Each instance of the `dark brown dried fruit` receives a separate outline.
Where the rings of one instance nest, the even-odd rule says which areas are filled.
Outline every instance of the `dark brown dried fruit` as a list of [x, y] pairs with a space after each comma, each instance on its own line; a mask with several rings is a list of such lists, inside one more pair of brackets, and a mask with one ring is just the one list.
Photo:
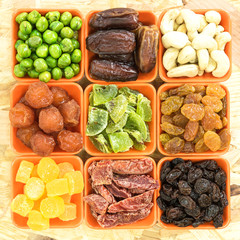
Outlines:
[[223, 107], [221, 111], [219, 113], [220, 117], [225, 117], [227, 112], [227, 101], [226, 96], [222, 98], [222, 103]]
[[171, 196], [173, 189], [171, 185], [166, 183], [167, 184], [163, 184], [162, 186], [162, 190], [166, 195]]
[[166, 213], [167, 218], [170, 220], [176, 220], [180, 219], [185, 215], [181, 208], [177, 207], [169, 209]]
[[221, 146], [219, 150], [222, 150], [226, 148], [230, 145], [231, 140], [231, 136], [228, 129], [223, 129], [217, 134], [220, 136], [221, 142]]
[[199, 104], [201, 102], [202, 98], [201, 94], [197, 93], [191, 93], [187, 95], [184, 100], [184, 104], [188, 104], [192, 103]]
[[189, 121], [185, 116], [180, 113], [178, 114], [177, 114], [173, 117], [173, 121], [174, 125], [184, 128], [185, 128], [187, 124]]
[[219, 211], [219, 207], [216, 205], [210, 205], [206, 210], [205, 214], [204, 219], [209, 222], [212, 220], [213, 220], [214, 216], [215, 218], [216, 216], [217, 215]]
[[201, 169], [199, 168], [191, 168], [188, 173], [188, 181], [189, 183], [193, 183], [198, 179], [202, 177], [203, 173]]
[[70, 99], [68, 94], [67, 91], [60, 87], [51, 87], [50, 89], [53, 94], [53, 100], [52, 104], [56, 107], [57, 107], [63, 103], [68, 102]]
[[116, 61], [120, 62], [131, 63], [133, 65], [135, 64], [134, 60], [134, 56], [133, 53], [128, 53], [130, 54], [99, 54], [99, 58], [107, 60]]
[[178, 137], [175, 137], [170, 140], [164, 145], [164, 149], [167, 153], [172, 154], [176, 154], [182, 151], [184, 147], [184, 142], [185, 144], [184, 140]]
[[185, 129], [184, 135], [184, 139], [187, 141], [193, 141], [195, 138], [198, 132], [199, 127], [199, 123], [195, 121], [189, 121], [186, 126]]
[[227, 177], [226, 178], [226, 173], [221, 169], [216, 173], [215, 178], [215, 182], [220, 186], [225, 182]]
[[204, 108], [200, 105], [192, 103], [190, 104], [184, 104], [181, 109], [181, 113], [190, 120], [193, 121], [198, 121], [203, 119], [204, 115]]
[[161, 130], [166, 132], [171, 135], [176, 135], [174, 136], [181, 135], [184, 131], [184, 129], [180, 127], [174, 125], [168, 122], [163, 122], [165, 123], [161, 124]]
[[165, 179], [167, 175], [171, 170], [171, 166], [170, 161], [165, 161], [167, 162], [164, 162], [161, 168], [160, 175], [160, 179], [162, 183]]
[[184, 84], [179, 87], [172, 89], [169, 90], [169, 94], [170, 96], [174, 95], [183, 96], [187, 95], [191, 93], [194, 93], [195, 91], [195, 87], [191, 86], [193, 85], [188, 84]]
[[190, 210], [190, 209], [185, 208], [185, 212], [190, 216], [195, 217], [193, 218], [198, 219], [200, 217], [201, 211], [199, 206], [196, 206], [196, 208]]
[[109, 203], [101, 196], [97, 194], [91, 194], [86, 196], [82, 199], [87, 203], [88, 203], [93, 210], [97, 213], [101, 215], [106, 213]]
[[204, 135], [204, 142], [207, 147], [212, 151], [214, 152], [220, 149], [221, 145], [221, 140], [218, 134], [212, 131], [207, 131]]
[[223, 218], [221, 214], [218, 214], [213, 220], [213, 224], [215, 228], [221, 227], [223, 224]]
[[218, 202], [220, 199], [220, 195], [221, 197], [220, 192], [220, 190], [217, 184], [213, 183], [211, 183], [211, 191], [210, 195], [212, 199], [213, 202]]
[[211, 204], [211, 198], [206, 194], [202, 194], [199, 198], [198, 200], [199, 206], [204, 208], [210, 206]]
[[210, 189], [211, 188], [210, 181], [207, 181], [209, 180], [202, 178], [198, 178], [200, 179], [197, 179], [194, 185], [194, 189], [196, 193], [201, 194], [208, 192]]
[[176, 226], [181, 227], [186, 227], [192, 224], [194, 220], [193, 218], [185, 218], [179, 221], [175, 221], [173, 222]]
[[188, 183], [185, 181], [180, 180], [178, 183], [178, 187], [180, 191], [181, 194], [184, 195], [190, 195], [190, 194], [192, 190]]
[[171, 184], [175, 181], [181, 176], [182, 172], [178, 169], [174, 169], [172, 170], [168, 173], [166, 177], [166, 181]]
[[178, 197], [179, 202], [184, 208], [192, 210], [192, 209], [196, 208], [196, 202], [189, 196], [184, 196], [182, 195]]
[[170, 96], [172, 97], [168, 97], [165, 101], [161, 103], [161, 113], [165, 115], [170, 115], [174, 112], [178, 111], [182, 105], [183, 103], [183, 98], [182, 98], [178, 96]]
[[218, 112], [222, 110], [223, 106], [222, 105], [222, 101], [218, 98], [214, 96], [209, 96], [207, 95], [202, 98], [202, 103], [206, 106], [210, 106], [212, 108], [214, 112]]

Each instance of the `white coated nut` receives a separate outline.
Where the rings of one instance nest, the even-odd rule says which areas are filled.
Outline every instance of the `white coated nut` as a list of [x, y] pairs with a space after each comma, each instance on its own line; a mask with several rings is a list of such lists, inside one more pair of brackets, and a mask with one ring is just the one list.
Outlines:
[[210, 72], [211, 72], [216, 69], [217, 63], [210, 57], [209, 56], [209, 60], [207, 68], [206, 67], [205, 72], [209, 73]]
[[198, 75], [198, 76], [202, 76], [204, 74], [204, 70], [199, 70]]
[[217, 28], [215, 23], [210, 23], [202, 30], [201, 34], [203, 35], [207, 35], [211, 37], [214, 37], [216, 33], [216, 28]]
[[165, 52], [163, 56], [163, 64], [164, 68], [168, 71], [173, 68], [177, 66], [176, 61], [179, 53], [179, 49], [173, 48], [168, 48]]
[[169, 32], [163, 35], [162, 40], [163, 46], [166, 48], [172, 47], [177, 48], [179, 49], [184, 47], [187, 44], [188, 40], [188, 36], [182, 32], [172, 31], [173, 32]]
[[194, 32], [198, 30], [200, 26], [200, 18], [191, 10], [187, 9], [183, 9], [181, 12], [181, 14], [183, 18], [186, 25], [187, 30], [191, 32]]
[[195, 50], [206, 49], [217, 49], [217, 44], [216, 40], [209, 36], [205, 35], [201, 35], [199, 34], [198, 36], [193, 39], [192, 44], [193, 48], [197, 49]]
[[168, 70], [167, 76], [170, 77], [193, 77], [197, 76], [199, 70], [198, 65], [194, 64], [185, 64], [187, 65], [182, 65], [174, 68], [169, 71]]
[[216, 29], [216, 35], [220, 34], [220, 33], [224, 32], [224, 27], [222, 25], [218, 25]]
[[194, 38], [198, 36], [198, 31], [196, 31], [192, 32], [188, 31], [187, 34], [190, 41], [193, 41]]
[[199, 16], [200, 22], [200, 27], [198, 28], [198, 32], [201, 33], [202, 31], [208, 24], [206, 20], [204, 15], [200, 14], [197, 14], [198, 18]]
[[177, 60], [179, 64], [185, 64], [189, 62], [197, 60], [196, 59], [196, 53], [195, 49], [194, 49], [190, 46], [185, 46], [179, 53]]
[[179, 25], [175, 22], [174, 21], [174, 26], [173, 30], [176, 31], [178, 29]]
[[220, 13], [216, 12], [218, 11], [210, 10], [212, 11], [208, 11], [205, 13], [206, 21], [210, 23], [215, 23], [217, 26], [221, 21], [221, 17]]
[[225, 48], [226, 43], [231, 41], [232, 38], [229, 32], [223, 32], [219, 34], [215, 37], [216, 42], [217, 40], [218, 46], [218, 50], [224, 50]]
[[174, 27], [174, 24], [175, 20], [178, 16], [180, 12], [178, 9], [174, 9], [167, 11], [163, 17], [160, 25], [160, 29], [163, 35], [164, 34], [165, 34], [169, 32], [173, 31]]
[[186, 34], [187, 32], [186, 25], [185, 24], [181, 24], [178, 28], [177, 30], [178, 32], [182, 32]]
[[205, 70], [207, 68], [209, 60], [209, 53], [207, 49], [201, 49], [197, 51], [198, 63], [200, 71], [201, 70]]
[[180, 25], [181, 23], [182, 25], [184, 21], [182, 16], [181, 13], [180, 13], [176, 19], [176, 23]]
[[217, 63], [217, 67], [216, 68], [212, 73], [213, 76], [216, 77], [223, 77], [228, 71], [230, 67], [230, 61], [228, 57], [224, 51], [220, 50], [215, 50], [211, 52], [211, 56], [216, 63]]

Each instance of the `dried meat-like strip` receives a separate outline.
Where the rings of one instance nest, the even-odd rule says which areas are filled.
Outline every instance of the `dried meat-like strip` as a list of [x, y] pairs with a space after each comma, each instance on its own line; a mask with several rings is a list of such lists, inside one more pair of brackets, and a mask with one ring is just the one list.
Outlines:
[[126, 190], [127, 189], [121, 188], [120, 188], [113, 183], [110, 185], [106, 185], [106, 187], [110, 192], [113, 195], [118, 198], [128, 198], [132, 197], [131, 193]]
[[131, 189], [141, 189], [148, 190], [157, 189], [159, 188], [159, 184], [158, 180], [153, 179], [151, 176], [147, 175], [114, 175], [113, 178], [114, 183], [118, 186], [121, 187]]
[[101, 215], [106, 213], [109, 203], [101, 196], [97, 194], [91, 194], [89, 195], [84, 197], [83, 200], [88, 203], [93, 211]]
[[128, 189], [128, 193], [129, 192], [134, 195], [136, 195], [144, 193], [146, 190], [144, 189]]
[[111, 213], [115, 213], [125, 211], [136, 211], [147, 207], [152, 201], [154, 190], [151, 190], [139, 195], [129, 198], [125, 199], [113, 204], [108, 207], [108, 212]]
[[[116, 202], [116, 201], [113, 195], [104, 185], [101, 185], [95, 186], [94, 185], [92, 186], [96, 193], [100, 194], [101, 196], [105, 198], [105, 200], [111, 204]], [[108, 186], [107, 184], [106, 186]], [[111, 186], [110, 184], [109, 186]]]
[[96, 167], [97, 163], [96, 162], [92, 162], [88, 168], [88, 172], [91, 177], [92, 173], [92, 172], [95, 167]]

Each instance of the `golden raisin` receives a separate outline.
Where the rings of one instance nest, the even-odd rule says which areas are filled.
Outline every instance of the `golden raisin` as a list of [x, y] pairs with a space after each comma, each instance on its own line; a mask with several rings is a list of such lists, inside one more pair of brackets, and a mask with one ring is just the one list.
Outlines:
[[167, 115], [172, 115], [170, 114], [179, 110], [183, 103], [183, 98], [182, 98], [178, 96], [172, 96], [168, 98], [163, 102], [161, 104], [161, 110], [162, 114]]
[[225, 97], [226, 93], [224, 89], [222, 88], [220, 84], [215, 83], [211, 83], [207, 86], [206, 91], [206, 95], [213, 96], [215, 96], [219, 98], [219, 99], [223, 99], [221, 98]]
[[176, 114], [173, 118], [173, 121], [174, 125], [184, 128], [185, 128], [189, 120], [183, 115], [180, 113]]
[[218, 112], [222, 110], [223, 107], [222, 102], [220, 99], [214, 96], [207, 96], [207, 95], [202, 98], [202, 103], [206, 106], [210, 106], [212, 108], [214, 112]]
[[222, 123], [220, 118], [218, 114], [216, 114], [210, 106], [206, 106], [205, 109], [205, 114], [201, 122], [202, 122], [202, 125], [205, 131], [210, 131], [216, 128], [217, 129], [221, 129], [222, 127]]
[[162, 92], [160, 95], [160, 100], [162, 101], [166, 100], [169, 96], [169, 95], [168, 91], [164, 91], [166, 92]]
[[221, 145], [221, 141], [220, 136], [216, 133], [212, 131], [207, 131], [204, 135], [204, 142], [205, 144], [210, 150], [215, 152], [216, 151], [220, 149]]
[[173, 95], [184, 96], [190, 94], [188, 93], [192, 93], [195, 92], [195, 88], [192, 85], [188, 84], [184, 84], [180, 86], [180, 87], [169, 90], [169, 94], [170, 96]]
[[160, 135], [159, 139], [162, 145], [164, 146], [171, 138], [169, 135], [170, 134], [164, 133], [160, 134]]
[[188, 104], [192, 103], [199, 104], [201, 102], [202, 98], [202, 96], [198, 93], [191, 93], [187, 95], [184, 100], [184, 104]]
[[205, 145], [204, 140], [202, 137], [195, 145], [195, 152], [200, 153], [205, 152], [209, 150], [209, 148]]
[[185, 142], [184, 147], [182, 151], [182, 152], [187, 153], [193, 153], [194, 151], [194, 144], [191, 142]]
[[174, 125], [168, 122], [163, 122], [165, 123], [161, 124], [161, 129], [167, 133], [173, 135], [178, 136], [176, 135], [181, 135], [184, 131], [184, 129], [180, 127]]
[[192, 103], [190, 104], [184, 104], [181, 109], [181, 113], [190, 120], [193, 121], [197, 121], [201, 120], [204, 116], [204, 108], [202, 106]]
[[176, 154], [182, 151], [184, 147], [184, 140], [178, 137], [175, 137], [173, 138], [167, 142], [164, 146], [165, 151], [170, 154]]
[[222, 150], [226, 148], [230, 145], [231, 140], [231, 136], [229, 130], [227, 129], [222, 129], [218, 134], [220, 137], [221, 141], [221, 145], [220, 150]]
[[161, 118], [161, 123], [168, 122], [172, 124], [173, 124], [173, 118], [171, 116], [167, 115], [162, 115]]
[[199, 127], [199, 123], [195, 121], [189, 121], [186, 126], [184, 134], [184, 139], [187, 141], [193, 141], [196, 136], [198, 132]]

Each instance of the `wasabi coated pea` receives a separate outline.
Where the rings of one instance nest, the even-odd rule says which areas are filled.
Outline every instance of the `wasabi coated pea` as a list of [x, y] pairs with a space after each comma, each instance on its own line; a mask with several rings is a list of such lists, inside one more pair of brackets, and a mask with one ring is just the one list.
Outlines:
[[30, 78], [38, 78], [39, 77], [39, 73], [34, 69], [31, 70], [27, 72], [27, 73]]
[[27, 20], [32, 24], [36, 24], [36, 23], [41, 16], [41, 15], [38, 11], [34, 10], [32, 11], [28, 14]]
[[77, 40], [78, 40], [79, 33], [77, 32], [79, 31], [74, 31], [73, 38]]
[[32, 53], [30, 56], [30, 58], [34, 61], [39, 57], [35, 54], [37, 53]]
[[27, 20], [28, 14], [27, 12], [23, 12], [21, 13], [16, 17], [15, 21], [19, 24], [22, 22]]
[[45, 71], [39, 74], [39, 80], [46, 83], [47, 81], [48, 83], [51, 79], [51, 73], [47, 71]]
[[25, 76], [25, 72], [20, 68], [20, 64], [18, 64], [14, 66], [14, 72], [15, 76], [20, 77], [20, 78]]
[[37, 47], [41, 46], [42, 42], [42, 38], [38, 36], [33, 36], [29, 38], [28, 41], [29, 46], [33, 48], [39, 48]]
[[42, 38], [42, 34], [37, 30], [35, 29], [31, 32], [30, 37], [37, 36], [41, 38]]
[[73, 46], [74, 49], [79, 49], [80, 48], [80, 44], [79, 43], [76, 39], [73, 38], [71, 39]]
[[25, 42], [22, 40], [17, 40], [15, 44], [15, 48], [17, 51], [17, 47], [21, 44]]
[[53, 68], [48, 67], [47, 70], [47, 71], [51, 73], [52, 69]]
[[62, 53], [62, 51], [60, 45], [56, 44], [52, 44], [49, 48], [49, 52], [52, 57], [56, 59], [60, 57]]
[[60, 68], [56, 67], [52, 69], [52, 76], [54, 80], [58, 80], [62, 78], [62, 70]]
[[20, 39], [25, 41], [26, 40], [29, 38], [29, 35], [23, 34], [19, 29], [18, 34], [18, 36]]
[[40, 17], [37, 21], [36, 23], [36, 27], [38, 31], [43, 32], [48, 28], [48, 22], [46, 18], [44, 17]]
[[48, 67], [53, 68], [57, 66], [57, 60], [54, 58], [50, 56], [48, 56], [45, 60], [48, 66]]
[[29, 58], [25, 58], [27, 59], [23, 59], [20, 64], [20, 68], [24, 71], [26, 72], [32, 69], [33, 65], [33, 60]]
[[81, 61], [82, 53], [81, 55], [81, 50], [77, 49], [75, 49], [71, 55], [71, 61], [74, 63], [78, 63]]
[[55, 32], [57, 32], [57, 33], [61, 31], [61, 30], [64, 26], [62, 22], [58, 21], [55, 21], [50, 24], [50, 29]]
[[48, 67], [47, 63], [46, 62], [43, 58], [39, 58], [35, 60], [33, 64], [35, 68], [36, 71], [40, 73], [46, 71]]
[[50, 24], [55, 21], [58, 21], [60, 18], [60, 12], [56, 11], [51, 11], [53, 12], [49, 12], [44, 16], [48, 19], [49, 23]]
[[63, 68], [64, 68], [70, 65], [71, 61], [71, 59], [70, 54], [66, 53], [64, 53], [58, 60], [58, 67]]
[[62, 38], [72, 38], [74, 33], [72, 29], [69, 27], [65, 27], [61, 30], [60, 35]]
[[69, 53], [73, 51], [74, 49], [72, 42], [69, 38], [65, 38], [61, 41], [60, 45], [62, 52], [69, 52]]
[[70, 23], [70, 27], [75, 31], [80, 29], [82, 25], [82, 21], [79, 17], [75, 16], [77, 17], [73, 17]]
[[22, 33], [26, 35], [30, 34], [32, 31], [32, 26], [28, 21], [24, 21], [20, 24], [19, 28]]
[[29, 40], [28, 38], [25, 42], [25, 44], [29, 45]]
[[31, 50], [30, 50], [28, 45], [24, 43], [22, 44], [20, 44], [17, 49], [17, 51], [20, 57], [24, 58], [28, 58], [31, 54]]
[[19, 54], [16, 55], [16, 60], [20, 63], [23, 59], [23, 58], [19, 56]]
[[57, 42], [59, 45], [61, 43], [62, 39], [61, 37], [58, 37]]
[[70, 23], [72, 19], [72, 14], [69, 12], [65, 12], [61, 15], [60, 20], [65, 26], [70, 24]]
[[74, 77], [74, 69], [73, 71], [72, 67], [68, 66], [64, 69], [64, 72], [65, 78], [70, 79], [73, 77]]
[[58, 36], [56, 32], [50, 30], [46, 30], [43, 34], [43, 39], [46, 43], [51, 44], [56, 43], [57, 41]]
[[74, 75], [76, 75], [80, 72], [80, 68], [79, 64], [73, 63], [69, 66], [71, 66], [74, 72]]
[[43, 44], [37, 48], [36, 51], [37, 56], [41, 58], [46, 58], [48, 55], [48, 45], [47, 44]]

